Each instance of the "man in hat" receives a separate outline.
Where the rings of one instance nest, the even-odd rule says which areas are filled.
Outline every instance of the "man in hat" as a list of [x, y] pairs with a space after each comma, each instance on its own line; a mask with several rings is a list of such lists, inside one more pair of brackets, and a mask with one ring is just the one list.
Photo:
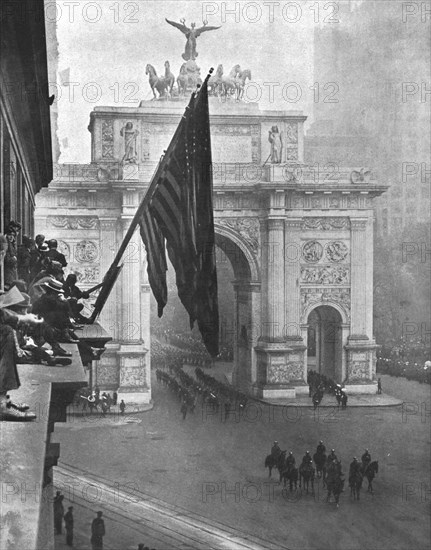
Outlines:
[[16, 364], [16, 346], [14, 334], [14, 329], [18, 328], [20, 324], [25, 323], [36, 325], [43, 322], [34, 315], [29, 313], [22, 315], [17, 314], [7, 308], [17, 303], [22, 302], [24, 298], [17, 288], [15, 287], [8, 292], [0, 296], [0, 420], [20, 421], [33, 420], [37, 417], [33, 412], [28, 412], [28, 405], [19, 405], [8, 399], [8, 391], [20, 388], [20, 382]]
[[22, 225], [12, 220], [8, 225], [5, 232], [5, 235], [7, 243], [7, 248], [4, 260], [4, 282], [5, 288], [9, 288], [14, 280], [18, 279], [18, 273], [17, 268], [18, 264], [17, 253], [17, 235], [21, 228]]
[[73, 511], [73, 506], [69, 506], [68, 511], [64, 516], [65, 527], [66, 533], [66, 544], [69, 546], [73, 546], [73, 528], [74, 524]]
[[67, 266], [67, 262], [65, 256], [57, 250], [58, 246], [58, 241], [55, 239], [51, 239], [47, 242], [49, 249], [48, 253], [48, 257], [52, 260], [50, 261], [56, 261], [60, 263], [63, 268]]
[[64, 508], [63, 503], [64, 497], [60, 491], [56, 491], [56, 495], [53, 502], [54, 512], [54, 525], [56, 534], [62, 534], [62, 524], [64, 513]]
[[105, 528], [104, 521], [102, 518], [103, 513], [100, 511], [97, 512], [97, 517], [93, 520], [91, 528], [91, 538], [92, 550], [103, 550], [103, 537], [105, 534]]

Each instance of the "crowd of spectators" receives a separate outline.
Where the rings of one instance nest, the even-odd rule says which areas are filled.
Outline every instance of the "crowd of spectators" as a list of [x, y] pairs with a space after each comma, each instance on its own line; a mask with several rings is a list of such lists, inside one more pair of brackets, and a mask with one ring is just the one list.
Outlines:
[[10, 222], [4, 235], [0, 238], [2, 257], [4, 264], [4, 290], [0, 290], [0, 325], [1, 335], [0, 358], [0, 420], [34, 420], [36, 416], [26, 404], [17, 404], [10, 399], [7, 393], [21, 386], [16, 365], [20, 363], [41, 364], [51, 367], [58, 366], [62, 367], [70, 365], [72, 353], [64, 349], [60, 344], [69, 343], [78, 343], [83, 364], [99, 358], [102, 350], [93, 348], [80, 340], [74, 331], [92, 321], [81, 314], [83, 304], [79, 301], [89, 295], [76, 287], [76, 276], [70, 274], [65, 281], [63, 268], [67, 265], [65, 257], [57, 249], [57, 241], [53, 239], [46, 242], [44, 235], [38, 235], [35, 240], [24, 237], [22, 246], [16, 247], [17, 237], [21, 227], [18, 223]]
[[431, 361], [429, 360], [431, 356], [429, 344], [423, 341], [411, 341], [401, 338], [397, 345], [389, 346], [383, 346], [378, 352], [376, 369], [379, 374], [385, 374], [397, 377], [402, 377], [422, 383], [431, 384]]

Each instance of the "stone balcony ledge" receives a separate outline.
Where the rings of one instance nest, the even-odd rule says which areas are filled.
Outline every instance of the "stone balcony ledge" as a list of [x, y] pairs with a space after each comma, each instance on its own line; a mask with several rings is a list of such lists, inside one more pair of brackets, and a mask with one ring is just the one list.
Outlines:
[[71, 402], [76, 391], [86, 385], [87, 381], [77, 345], [64, 343], [63, 347], [72, 353], [72, 365], [65, 367], [50, 367], [35, 364], [17, 365], [22, 387], [10, 394], [15, 402], [26, 402], [37, 415], [36, 420], [29, 422], [0, 422], [0, 437], [2, 453], [0, 465], [1, 473], [0, 517], [0, 550], [51, 550], [53, 546], [53, 505], [52, 466], [56, 465], [59, 454], [59, 445], [50, 442], [50, 435], [54, 428], [54, 423], [66, 421], [66, 408]]

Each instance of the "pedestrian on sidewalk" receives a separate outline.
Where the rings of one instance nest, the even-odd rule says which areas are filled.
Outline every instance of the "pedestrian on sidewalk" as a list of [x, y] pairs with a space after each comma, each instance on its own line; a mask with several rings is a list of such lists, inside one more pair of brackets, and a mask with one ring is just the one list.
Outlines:
[[184, 399], [182, 403], [181, 408], [180, 410], [183, 416], [183, 420], [185, 419], [187, 414], [188, 408], [188, 406], [186, 400]]
[[97, 512], [97, 517], [93, 520], [91, 528], [91, 534], [92, 532], [91, 538], [92, 550], [103, 550], [103, 537], [105, 534], [105, 528], [104, 521], [102, 518], [103, 513], [100, 511]]
[[119, 406], [120, 410], [120, 414], [123, 415], [124, 415], [124, 410], [125, 412], [126, 405], [123, 399], [122, 399]]
[[56, 534], [62, 534], [62, 525], [64, 514], [64, 510], [63, 501], [64, 497], [60, 491], [56, 491], [56, 495], [53, 502], [54, 510], [54, 525]]
[[379, 394], [379, 396], [382, 392], [381, 378], [379, 377], [377, 381], [377, 394]]
[[73, 506], [69, 506], [71, 507], [68, 507], [68, 511], [64, 516], [65, 527], [66, 533], [66, 544], [69, 546], [73, 546], [73, 528], [74, 524], [73, 511]]

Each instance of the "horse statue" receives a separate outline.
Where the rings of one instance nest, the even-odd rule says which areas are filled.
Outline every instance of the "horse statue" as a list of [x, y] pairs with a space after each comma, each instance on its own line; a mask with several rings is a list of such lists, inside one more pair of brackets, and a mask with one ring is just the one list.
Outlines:
[[225, 97], [232, 95], [236, 93], [237, 82], [236, 81], [237, 74], [241, 72], [241, 67], [237, 63], [231, 70], [228, 76], [222, 78], [222, 95]]
[[211, 95], [220, 95], [222, 90], [221, 86], [222, 86], [223, 69], [223, 65], [219, 64], [216, 71], [214, 75], [211, 75], [211, 76], [208, 81], [208, 86], [210, 96]]
[[170, 97], [172, 95], [172, 91], [175, 81], [175, 77], [171, 71], [170, 70], [170, 65], [169, 61], [165, 61], [164, 65], [165, 67], [165, 71], [164, 80], [168, 89], [168, 93]]
[[353, 496], [354, 500], [359, 500], [360, 496], [360, 491], [362, 487], [363, 476], [361, 472], [358, 470], [353, 475], [349, 477], [349, 484], [351, 491], [351, 496]]
[[152, 65], [148, 64], [146, 66], [146, 70], [145, 74], [149, 76], [149, 83], [151, 88], [153, 92], [154, 98], [152, 98], [157, 100], [156, 89], [159, 95], [159, 98], [166, 96], [167, 85], [165, 80], [163, 77], [159, 77], [155, 69]]
[[239, 101], [243, 98], [245, 85], [247, 79], [251, 80], [252, 78], [250, 69], [246, 69], [238, 72], [236, 78], [235, 76], [236, 92], [236, 97], [237, 101]]
[[328, 465], [327, 469], [326, 484], [328, 492], [326, 501], [329, 502], [331, 495], [333, 495], [336, 503], [337, 507], [339, 506], [339, 498], [342, 491], [343, 493], [344, 484], [344, 480], [341, 475], [339, 465], [334, 462], [332, 462]]
[[314, 488], [315, 470], [312, 464], [301, 464], [299, 468], [299, 488], [303, 485], [308, 495], [309, 486], [311, 483], [311, 491], [314, 496]]
[[271, 454], [266, 457], [265, 462], [265, 468], [269, 468], [269, 478], [271, 478], [273, 468], [275, 468], [279, 471], [280, 479], [280, 483], [282, 479], [282, 473], [284, 470], [286, 454], [287, 450], [283, 450], [277, 457]]
[[368, 482], [368, 487], [367, 491], [373, 493], [372, 481], [377, 474], [378, 472], [378, 461], [373, 461], [367, 465], [365, 468], [362, 466], [361, 471], [362, 475], [363, 475], [367, 478]]
[[188, 81], [188, 77], [185, 63], [183, 63], [180, 69], [180, 73], [178, 77], [177, 76], [177, 81], [178, 91], [179, 95], [183, 96], [187, 93], [186, 92]]
[[286, 484], [288, 480], [289, 482], [289, 490], [292, 491], [293, 489], [293, 484], [295, 488], [295, 490], [297, 490], [297, 486], [299, 475], [298, 469], [297, 467], [293, 465], [289, 465], [289, 467], [288, 468], [283, 470], [282, 474], [282, 478], [284, 482], [284, 487], [286, 487]]
[[323, 481], [325, 485], [326, 465], [327, 455], [324, 453], [320, 453], [316, 452], [313, 456], [314, 463], [316, 464], [316, 474], [318, 478], [322, 477], [323, 475]]

